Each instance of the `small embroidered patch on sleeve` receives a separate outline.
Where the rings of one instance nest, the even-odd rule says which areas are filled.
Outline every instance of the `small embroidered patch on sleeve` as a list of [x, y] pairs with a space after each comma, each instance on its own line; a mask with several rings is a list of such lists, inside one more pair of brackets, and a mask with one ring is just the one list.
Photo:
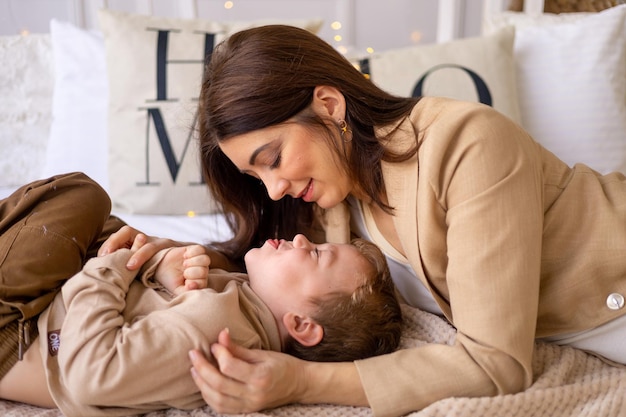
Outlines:
[[49, 355], [52, 356], [56, 356], [58, 353], [60, 345], [60, 330], [56, 330], [48, 332], [47, 342], [48, 340], [48, 347]]

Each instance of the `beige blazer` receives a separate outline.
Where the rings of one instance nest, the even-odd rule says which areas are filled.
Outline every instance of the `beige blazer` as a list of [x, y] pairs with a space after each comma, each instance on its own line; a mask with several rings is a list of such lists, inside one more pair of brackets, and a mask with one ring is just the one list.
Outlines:
[[[418, 140], [419, 150], [417, 156], [403, 163], [383, 163], [383, 175], [390, 205], [395, 208], [394, 222], [405, 254], [413, 269], [431, 292], [449, 321], [459, 330], [455, 345], [430, 345], [356, 362], [372, 410], [376, 416], [394, 416], [420, 409], [439, 399], [455, 396], [479, 396], [512, 393], [525, 389], [533, 382], [531, 362], [535, 337], [581, 331], [604, 323], [625, 313], [621, 296], [626, 294], [626, 177], [618, 173], [602, 176], [585, 166], [577, 165], [572, 169], [531, 139], [521, 128], [489, 107], [439, 98], [423, 98], [388, 143], [395, 150], [409, 149]], [[348, 213], [343, 206], [329, 211], [330, 238], [337, 240], [347, 236]], [[387, 242], [377, 242], [384, 248]]]

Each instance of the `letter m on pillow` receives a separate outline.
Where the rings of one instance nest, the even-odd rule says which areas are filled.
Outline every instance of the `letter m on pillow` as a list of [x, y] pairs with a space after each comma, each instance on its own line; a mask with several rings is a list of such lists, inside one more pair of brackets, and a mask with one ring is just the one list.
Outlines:
[[[104, 36], [109, 86], [109, 120], [108, 127], [109, 149], [109, 190], [115, 211], [129, 213], [158, 214], [215, 213], [217, 208], [202, 180], [198, 148], [194, 135], [198, 102], [205, 62], [209, 59], [214, 46], [232, 33], [268, 22], [218, 22], [205, 19], [184, 19], [137, 15], [102, 8], [98, 13], [100, 27]], [[282, 22], [317, 32], [321, 26], [319, 18]]]
[[[172, 103], [180, 103], [181, 97], [172, 97], [168, 92], [168, 68], [173, 67], [191, 65], [203, 69], [210, 58], [215, 44], [215, 34], [207, 33], [197, 35], [204, 37], [204, 54], [196, 59], [192, 58], [186, 59], [168, 59], [168, 47], [170, 35], [180, 31], [162, 30], [155, 30], [157, 34], [156, 52], [156, 77], [155, 82], [156, 99], [146, 101], [150, 103], [149, 107], [139, 108], [140, 111], [146, 111], [147, 125], [145, 143], [146, 148], [145, 181], [137, 185], [160, 185], [150, 177], [150, 148], [152, 141], [152, 132], [156, 134], [171, 180], [176, 183], [179, 171], [188, 151], [192, 138], [192, 133], [195, 128], [196, 118], [194, 113], [193, 122], [186, 137], [184, 136], [183, 146], [178, 158], [174, 151], [174, 147], [168, 131], [167, 125], [161, 108], [168, 109]], [[199, 87], [196, 91], [196, 96], [200, 91]], [[149, 127], [151, 122], [154, 130]], [[198, 102], [195, 97], [192, 102]], [[176, 68], [172, 72], [177, 73]], [[185, 71], [178, 71], [179, 74]]]
[[202, 179], [195, 125], [198, 101], [205, 65], [218, 41], [217, 36], [223, 37], [223, 27], [206, 22], [147, 17], [108, 11], [100, 14], [105, 43], [109, 86], [109, 187], [114, 209], [119, 212], [143, 214], [163, 214], [210, 213], [217, 210]]

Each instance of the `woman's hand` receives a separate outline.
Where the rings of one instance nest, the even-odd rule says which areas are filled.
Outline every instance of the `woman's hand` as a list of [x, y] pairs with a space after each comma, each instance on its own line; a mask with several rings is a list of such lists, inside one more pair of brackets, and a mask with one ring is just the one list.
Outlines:
[[280, 352], [247, 349], [237, 345], [231, 341], [228, 330], [223, 330], [218, 337], [218, 342], [211, 346], [212, 361], [207, 360], [199, 350], [190, 351], [192, 366], [191, 372], [194, 380], [207, 404], [218, 413], [248, 413], [296, 402], [307, 404], [318, 403], [357, 406], [369, 406], [356, 366], [352, 362], [342, 363], [330, 363], [308, 362]]
[[219, 334], [218, 342], [212, 346], [211, 352], [217, 364], [209, 362], [202, 353], [196, 350], [189, 352], [193, 367], [191, 371], [193, 379], [201, 391], [204, 399], [211, 408], [219, 413], [248, 413], [289, 403], [301, 401], [301, 393], [306, 389], [303, 385], [306, 362], [285, 354], [277, 352], [247, 349], [233, 344], [226, 329]]
[[135, 252], [129, 260], [126, 266], [129, 270], [135, 270], [140, 267], [160, 250], [165, 248], [184, 245], [184, 244], [168, 239], [146, 236], [139, 231], [127, 225], [125, 225], [112, 235], [103, 243], [98, 252], [98, 256], [102, 256], [115, 251], [121, 248], [129, 248]]

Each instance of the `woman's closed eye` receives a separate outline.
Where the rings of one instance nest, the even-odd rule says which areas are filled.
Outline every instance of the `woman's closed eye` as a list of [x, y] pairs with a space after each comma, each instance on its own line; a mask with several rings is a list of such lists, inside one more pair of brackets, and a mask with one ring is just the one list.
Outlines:
[[278, 153], [274, 161], [273, 162], [270, 166], [271, 169], [274, 169], [279, 167], [281, 162], [281, 153]]

